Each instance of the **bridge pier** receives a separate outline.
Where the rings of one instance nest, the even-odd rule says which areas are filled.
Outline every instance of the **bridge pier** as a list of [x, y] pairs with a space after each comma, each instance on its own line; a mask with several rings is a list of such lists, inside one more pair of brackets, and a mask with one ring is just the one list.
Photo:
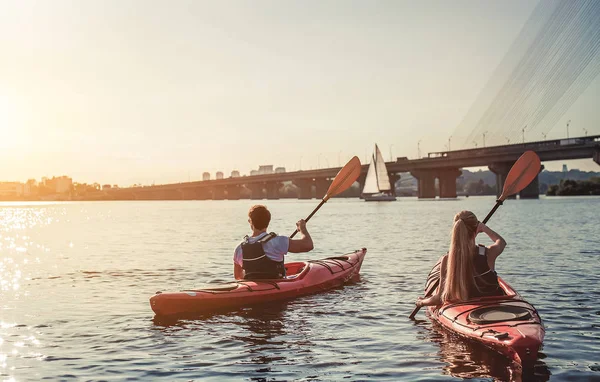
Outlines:
[[252, 183], [247, 185], [247, 186], [251, 191], [251, 199], [254, 200], [259, 200], [264, 199], [264, 184], [262, 183]]
[[461, 174], [462, 176], [462, 171], [457, 168], [446, 168], [444, 169], [440, 169], [438, 173], [440, 198], [457, 198], [456, 180]]
[[[506, 178], [508, 174], [514, 163], [515, 162], [503, 162], [501, 163], [494, 163], [488, 166], [489, 170], [496, 174], [496, 195], [498, 199], [502, 193], [503, 189]], [[508, 197], [510, 199], [515, 199], [517, 195], [513, 195]]]
[[[115, 195], [113, 200], [138, 200], [137, 195], [135, 192], [131, 191], [129, 192], [122, 192]], [[94, 200], [96, 199], [90, 198], [90, 200]]]
[[313, 198], [312, 193], [313, 179], [298, 179], [293, 181], [293, 184], [297, 187], [298, 187], [299, 192], [298, 193], [298, 198], [301, 199], [311, 199]]
[[362, 195], [362, 190], [364, 189], [366, 178], [366, 174], [365, 172], [361, 172], [361, 173], [357, 179], [357, 181], [359, 184], [359, 190]]
[[[519, 195], [521, 199], [538, 199], [540, 194], [539, 187], [539, 173], [538, 174], [535, 178], [534, 178], [530, 184], [521, 191], [520, 191]], [[540, 169], [540, 173], [544, 168], [544, 165], [541, 165]]]
[[392, 173], [388, 173], [388, 174], [390, 181], [392, 195], [396, 196], [396, 182], [401, 179], [401, 176], [398, 174]]
[[171, 193], [167, 190], [154, 190], [149, 192], [145, 193], [144, 198], [146, 200], [167, 200], [171, 199], [170, 197]]
[[[498, 198], [501, 195], [507, 175], [514, 164], [513, 162], [506, 162], [502, 163], [495, 163], [487, 167], [496, 174], [496, 193]], [[535, 199], [539, 198], [539, 175], [537, 175], [528, 186], [519, 193], [520, 199]], [[517, 195], [512, 195], [507, 198], [515, 199]], [[540, 169], [540, 173], [544, 168], [543, 164]]]
[[318, 199], [322, 199], [326, 194], [328, 189], [332, 182], [333, 181], [326, 178], [318, 178], [316, 179], [315, 180], [315, 197]]
[[418, 199], [435, 198], [436, 194], [435, 189], [435, 184], [436, 174], [434, 170], [411, 170], [411, 175], [418, 179]]
[[600, 164], [600, 149], [596, 149], [593, 155], [593, 159], [599, 166]]
[[214, 186], [212, 190], [212, 199], [215, 200], [224, 200], [225, 198], [225, 187], [223, 186]]
[[211, 189], [207, 187], [202, 187], [204, 188], [199, 188], [196, 190], [197, 200], [208, 200], [212, 199], [212, 189]]
[[226, 187], [227, 199], [228, 200], [238, 200], [240, 199], [241, 189], [240, 191], [241, 186], [239, 185], [230, 185]]
[[265, 184], [266, 186], [266, 198], [269, 199], [279, 199], [279, 190], [281, 186], [281, 183], [277, 182], [269, 182]]
[[168, 191], [167, 196], [167, 200], [183, 200], [183, 196], [184, 194], [182, 190], [178, 188], [177, 189], [173, 189]]
[[181, 189], [181, 199], [184, 200], [194, 200], [196, 197], [196, 191], [192, 189]]

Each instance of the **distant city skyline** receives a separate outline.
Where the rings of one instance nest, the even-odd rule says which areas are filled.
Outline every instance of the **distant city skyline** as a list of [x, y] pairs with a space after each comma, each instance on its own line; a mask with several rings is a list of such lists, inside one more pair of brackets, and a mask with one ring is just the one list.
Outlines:
[[[291, 170], [338, 166], [355, 154], [364, 162], [378, 142], [386, 161], [390, 156], [416, 158], [418, 144], [422, 156], [431, 151], [444, 151], [453, 132], [510, 47], [538, 1], [515, 1], [497, 2], [459, 1], [303, 2], [299, 1], [225, 2], [92, 1], [82, 2], [26, 0], [0, 3], [0, 47], [5, 58], [0, 71], [0, 180], [20, 182], [53, 174], [66, 174], [78, 182], [122, 185], [182, 182], [201, 179], [203, 172], [230, 174], [233, 169], [246, 174], [264, 164]], [[547, 139], [565, 138], [567, 120], [571, 137], [600, 134], [599, 96], [600, 78], [596, 80], [547, 135]], [[599, 166], [591, 160], [546, 162], [546, 169], [560, 171], [563, 164], [586, 171], [598, 171]]]

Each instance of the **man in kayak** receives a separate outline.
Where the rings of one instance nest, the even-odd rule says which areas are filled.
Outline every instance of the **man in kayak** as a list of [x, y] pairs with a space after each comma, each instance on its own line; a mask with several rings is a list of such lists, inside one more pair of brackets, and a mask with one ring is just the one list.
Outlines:
[[243, 242], [234, 250], [234, 279], [273, 279], [285, 277], [284, 257], [287, 252], [295, 253], [310, 252], [314, 247], [312, 239], [306, 228], [306, 222], [300, 219], [296, 224], [300, 239], [291, 239], [286, 236], [278, 236], [274, 233], [267, 233], [267, 228], [271, 219], [271, 215], [268, 209], [262, 205], [254, 205], [249, 209], [248, 219], [252, 232], [252, 236], [246, 236]]
[[[440, 283], [436, 293], [428, 298], [417, 298], [416, 306], [435, 305], [440, 305], [447, 302], [461, 302], [473, 298], [485, 296], [503, 295], [495, 270], [495, 262], [506, 246], [506, 242], [501, 236], [479, 221], [471, 211], [463, 211], [455, 215], [449, 252], [442, 259], [440, 275]], [[476, 245], [475, 238], [480, 232], [484, 232], [494, 243], [490, 246]]]

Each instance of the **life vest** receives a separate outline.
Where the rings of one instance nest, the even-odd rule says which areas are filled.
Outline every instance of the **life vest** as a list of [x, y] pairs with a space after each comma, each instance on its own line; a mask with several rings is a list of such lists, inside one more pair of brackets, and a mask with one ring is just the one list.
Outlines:
[[495, 296], [500, 295], [504, 295], [504, 293], [500, 287], [498, 281], [497, 273], [491, 270], [488, 263], [486, 251], [486, 247], [482, 245], [479, 245], [477, 254], [475, 255], [473, 263], [474, 265], [474, 284], [473, 284], [469, 294], [472, 297]]
[[283, 261], [279, 262], [271, 260], [265, 253], [263, 245], [278, 235], [274, 233], [269, 233], [253, 243], [248, 242], [250, 237], [246, 236], [244, 241], [241, 245], [243, 256], [243, 267], [245, 274], [243, 279], [274, 279], [283, 278], [285, 275], [285, 267]]

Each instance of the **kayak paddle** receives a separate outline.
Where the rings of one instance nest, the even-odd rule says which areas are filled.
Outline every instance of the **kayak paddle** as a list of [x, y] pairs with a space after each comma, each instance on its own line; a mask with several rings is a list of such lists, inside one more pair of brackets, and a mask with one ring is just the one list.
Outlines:
[[[359, 177], [361, 170], [361, 164], [358, 157], [354, 156], [337, 174], [332, 182], [325, 195], [320, 203], [305, 220], [307, 222], [321, 207], [329, 198], [342, 192], [349, 188]], [[298, 232], [296, 229], [290, 237], [291, 240]]]
[[[529, 185], [539, 173], [541, 167], [541, 163], [537, 154], [532, 151], [526, 151], [514, 164], [508, 174], [505, 181], [502, 193], [497, 200], [495, 205], [485, 218], [482, 224], [486, 224], [487, 222], [506, 198], [519, 192]], [[439, 278], [427, 288], [424, 298], [431, 296], [436, 288], [439, 286], [440, 278]], [[417, 305], [408, 318], [413, 319], [420, 309]]]

